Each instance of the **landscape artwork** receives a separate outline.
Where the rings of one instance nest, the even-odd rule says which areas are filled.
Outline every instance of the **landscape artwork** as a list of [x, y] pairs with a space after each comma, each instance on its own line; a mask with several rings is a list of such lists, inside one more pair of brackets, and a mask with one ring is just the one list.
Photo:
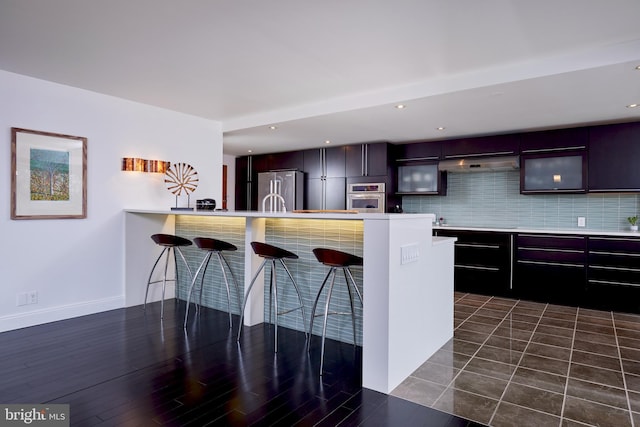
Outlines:
[[11, 128], [11, 220], [59, 219], [83, 219], [87, 217], [87, 138], [79, 136], [19, 128]]
[[69, 151], [61, 151], [30, 148], [30, 196], [31, 200], [68, 201], [70, 196], [69, 185]]

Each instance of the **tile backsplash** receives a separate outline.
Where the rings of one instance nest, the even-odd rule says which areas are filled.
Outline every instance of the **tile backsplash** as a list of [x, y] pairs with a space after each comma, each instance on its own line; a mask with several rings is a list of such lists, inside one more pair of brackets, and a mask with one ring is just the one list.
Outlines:
[[[467, 173], [449, 173], [447, 177], [448, 185], [446, 196], [403, 196], [403, 210], [408, 213], [434, 213], [438, 217], [444, 217], [447, 224], [457, 226], [524, 227], [562, 230], [627, 231], [629, 226], [626, 217], [637, 215], [640, 210], [638, 194], [611, 193], [599, 194], [552, 194], [522, 195], [519, 191], [519, 171]], [[577, 217], [586, 217], [586, 227], [577, 228]]]

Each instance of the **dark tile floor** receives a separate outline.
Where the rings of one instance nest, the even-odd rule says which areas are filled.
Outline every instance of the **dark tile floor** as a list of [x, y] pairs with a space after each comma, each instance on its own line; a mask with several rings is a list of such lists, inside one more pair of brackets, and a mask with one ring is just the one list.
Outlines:
[[492, 426], [640, 426], [640, 316], [469, 294], [455, 293], [455, 337], [450, 341], [393, 391], [392, 395]]

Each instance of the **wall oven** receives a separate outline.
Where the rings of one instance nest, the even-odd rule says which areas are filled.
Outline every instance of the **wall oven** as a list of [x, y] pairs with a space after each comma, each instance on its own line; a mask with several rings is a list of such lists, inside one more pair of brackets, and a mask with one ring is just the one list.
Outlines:
[[355, 184], [349, 184], [347, 194], [347, 209], [352, 210], [356, 210], [362, 213], [385, 213], [385, 200], [386, 196], [384, 183], [357, 183]]

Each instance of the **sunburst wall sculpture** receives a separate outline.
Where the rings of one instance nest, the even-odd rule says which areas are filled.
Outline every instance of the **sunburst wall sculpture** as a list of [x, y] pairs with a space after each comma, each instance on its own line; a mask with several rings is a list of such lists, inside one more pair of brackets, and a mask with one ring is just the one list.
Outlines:
[[[172, 165], [171, 165], [165, 174], [165, 183], [168, 190], [176, 196], [176, 206], [171, 208], [173, 210], [194, 210], [190, 205], [190, 194], [197, 188], [199, 180], [197, 171], [190, 165], [185, 163], [177, 163]], [[187, 207], [178, 207], [178, 197], [184, 194], [183, 193], [187, 195]]]

